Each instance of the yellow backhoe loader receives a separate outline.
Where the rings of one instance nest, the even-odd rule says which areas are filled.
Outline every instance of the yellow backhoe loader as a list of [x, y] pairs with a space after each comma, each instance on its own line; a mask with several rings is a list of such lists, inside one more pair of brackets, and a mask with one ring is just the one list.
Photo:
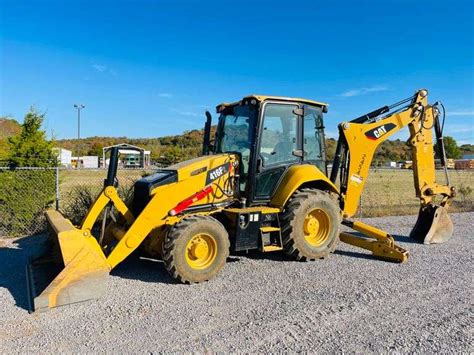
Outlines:
[[[184, 283], [199, 283], [215, 277], [223, 267], [230, 252], [258, 249], [263, 252], [282, 250], [295, 259], [303, 261], [326, 258], [335, 248], [339, 240], [369, 250], [378, 258], [401, 263], [407, 259], [409, 253], [397, 245], [388, 233], [350, 218], [356, 213], [360, 196], [364, 188], [373, 156], [380, 143], [405, 126], [409, 127], [416, 195], [421, 205], [418, 220], [411, 234], [413, 238], [426, 244], [443, 242], [452, 235], [453, 227], [446, 210], [456, 190], [448, 184], [438, 184], [435, 179], [433, 131], [437, 140], [441, 162], [446, 167], [438, 105], [428, 105], [426, 90], [420, 90], [409, 98], [339, 125], [340, 134], [331, 173], [327, 172], [323, 117], [327, 110], [328, 104], [304, 99], [253, 95], [233, 103], [224, 103], [217, 106], [219, 117], [215, 138], [210, 140], [211, 116], [207, 111], [202, 156], [160, 170], [135, 182], [133, 203], [128, 206], [118, 197], [116, 175], [119, 150], [112, 149], [105, 186], [80, 225], [75, 226], [54, 209], [46, 212], [51, 231], [52, 249], [27, 266], [32, 310], [42, 310], [99, 297], [104, 291], [108, 273], [140, 246], [150, 255], [162, 258], [165, 268], [173, 278]], [[99, 215], [109, 216], [111, 209], [120, 217], [101, 222], [100, 235], [92, 235]], [[341, 224], [348, 226], [360, 233], [341, 232]]]

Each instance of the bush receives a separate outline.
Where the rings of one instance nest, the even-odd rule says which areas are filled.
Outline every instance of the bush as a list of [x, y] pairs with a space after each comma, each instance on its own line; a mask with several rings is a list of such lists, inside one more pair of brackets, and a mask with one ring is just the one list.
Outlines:
[[80, 225], [85, 216], [97, 197], [100, 192], [101, 191], [96, 188], [85, 186], [78, 186], [73, 189], [69, 193], [68, 202], [65, 206], [61, 208], [61, 211], [64, 215], [67, 218], [75, 225]]
[[55, 199], [55, 169], [48, 169], [46, 170], [0, 170], [0, 236], [18, 236], [35, 234], [44, 231], [46, 223], [44, 215], [45, 208], [52, 206]]
[[[70, 191], [67, 202], [61, 209], [61, 211], [64, 215], [67, 218], [75, 225], [80, 225], [90, 208], [93, 204], [102, 190], [102, 186], [98, 185], [93, 187], [89, 186], [76, 186]], [[117, 190], [119, 196], [126, 205], [130, 206], [133, 200], [134, 184], [119, 184]], [[95, 222], [98, 223], [102, 221], [103, 215], [102, 213]], [[117, 213], [115, 217], [119, 217]]]

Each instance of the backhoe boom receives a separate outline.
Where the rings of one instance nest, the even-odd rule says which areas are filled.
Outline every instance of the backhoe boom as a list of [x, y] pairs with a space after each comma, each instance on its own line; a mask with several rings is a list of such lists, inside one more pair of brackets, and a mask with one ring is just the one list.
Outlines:
[[345, 219], [352, 217], [357, 211], [359, 200], [365, 186], [374, 154], [381, 143], [403, 128], [408, 126], [410, 134], [407, 144], [411, 147], [412, 153], [415, 192], [420, 201], [420, 211], [418, 221], [412, 232], [411, 236], [428, 244], [442, 242], [452, 234], [452, 224], [446, 212], [451, 199], [455, 194], [455, 188], [450, 186], [448, 178], [445, 185], [436, 182], [433, 134], [434, 129], [442, 162], [445, 165], [445, 155], [437, 105], [429, 105], [427, 99], [428, 91], [423, 89], [418, 91], [410, 98], [401, 101], [391, 106], [386, 106], [351, 121], [339, 124], [340, 133], [331, 175], [331, 179], [334, 183], [340, 170], [340, 178], [341, 208]]

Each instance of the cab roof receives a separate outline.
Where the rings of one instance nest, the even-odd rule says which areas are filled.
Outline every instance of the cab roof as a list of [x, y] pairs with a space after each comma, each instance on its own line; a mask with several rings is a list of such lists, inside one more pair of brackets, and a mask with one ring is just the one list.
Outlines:
[[271, 100], [279, 101], [292, 102], [296, 102], [323, 107], [327, 107], [330, 106], [326, 103], [301, 98], [297, 98], [278, 96], [272, 96], [253, 94], [251, 95], [245, 96], [242, 100], [231, 103], [222, 103], [216, 106], [216, 109], [219, 111], [220, 108], [230, 107], [235, 106], [240, 104], [244, 101], [250, 99], [254, 99], [260, 102]]

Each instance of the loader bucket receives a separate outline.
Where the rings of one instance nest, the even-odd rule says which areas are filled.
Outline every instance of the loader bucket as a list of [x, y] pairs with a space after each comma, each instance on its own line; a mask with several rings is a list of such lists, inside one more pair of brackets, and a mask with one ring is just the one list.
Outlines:
[[426, 244], [433, 244], [442, 243], [448, 240], [453, 235], [453, 224], [447, 212], [447, 208], [443, 206], [439, 206], [427, 205], [428, 206], [421, 207], [419, 213], [417, 221], [413, 229], [410, 234], [410, 237], [413, 238], [419, 242]]
[[56, 210], [48, 210], [46, 214], [50, 229], [49, 249], [41, 256], [33, 260], [27, 266], [27, 281], [30, 303], [30, 311], [42, 311], [55, 307], [97, 298], [104, 294], [107, 278], [110, 271], [106, 258], [95, 238], [89, 234], [89, 236], [84, 236], [84, 232], [76, 228]]

